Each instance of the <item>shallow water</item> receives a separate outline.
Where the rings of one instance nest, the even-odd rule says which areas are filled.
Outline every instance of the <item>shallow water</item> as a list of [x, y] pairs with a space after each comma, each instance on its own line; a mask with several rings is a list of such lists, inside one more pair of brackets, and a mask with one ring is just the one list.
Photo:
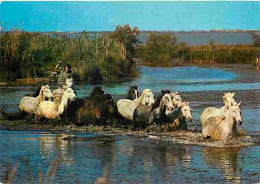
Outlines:
[[[24, 132], [0, 131], [0, 181], [3, 181], [7, 162], [14, 164], [20, 159], [17, 175], [14, 183], [36, 183], [38, 176], [38, 170], [41, 169], [44, 177], [53, 160], [59, 160], [59, 169], [53, 183], [72, 183], [77, 181], [81, 183], [92, 183], [102, 175], [113, 183], [178, 183], [182, 182], [203, 183], [258, 183], [260, 179], [260, 145], [237, 148], [213, 148], [195, 145], [174, 144], [170, 141], [161, 140], [156, 137], [121, 136], [115, 135], [106, 136], [95, 134], [79, 134], [78, 137], [92, 137], [81, 141], [65, 141], [59, 138], [57, 134], [52, 134], [40, 132]], [[141, 67], [141, 76], [136, 79], [126, 79], [119, 81], [107, 81], [102, 84], [103, 89], [117, 99], [124, 97], [129, 85], [137, 84], [140, 91], [146, 88], [151, 88], [157, 96], [162, 89], [178, 90], [184, 101], [189, 101], [192, 108], [193, 119], [188, 128], [200, 129], [199, 117], [204, 108], [210, 106], [222, 106], [222, 96], [224, 92], [236, 92], [235, 99], [242, 102], [242, 114], [244, 122], [239, 128], [247, 131], [248, 135], [258, 138], [260, 137], [260, 73], [251, 69], [209, 68], [188, 67], [160, 68]], [[8, 111], [17, 111], [20, 98], [25, 94], [34, 92], [35, 87], [0, 87], [0, 95], [1, 106], [7, 105]], [[89, 84], [81, 84], [76, 86], [77, 92], [80, 97], [86, 96], [93, 87]], [[56, 87], [52, 83], [50, 87]]]

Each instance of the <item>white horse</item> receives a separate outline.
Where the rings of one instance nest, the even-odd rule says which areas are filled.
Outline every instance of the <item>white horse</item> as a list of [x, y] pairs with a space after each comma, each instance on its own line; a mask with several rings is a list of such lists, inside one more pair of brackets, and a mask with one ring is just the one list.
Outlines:
[[227, 92], [229, 93], [225, 93], [223, 97], [224, 106], [220, 108], [213, 107], [209, 107], [205, 109], [202, 113], [200, 118], [202, 126], [207, 120], [208, 119], [212, 117], [223, 116], [225, 114], [225, 110], [230, 108], [231, 106], [236, 105], [237, 105], [237, 104], [234, 99], [234, 97], [235, 93], [231, 93]]
[[239, 104], [231, 106], [229, 109], [225, 109], [225, 115], [221, 117], [212, 117], [207, 120], [202, 126], [202, 137], [205, 138], [210, 137], [215, 140], [221, 140], [225, 142], [226, 141], [236, 133], [236, 124], [234, 123], [238, 122], [239, 125], [241, 125], [243, 121], [242, 119], [240, 107], [241, 101]]
[[175, 92], [173, 92], [170, 94], [172, 99], [172, 104], [176, 107], [180, 108], [182, 104], [182, 99], [177, 91]]
[[182, 102], [181, 105], [182, 106], [177, 109], [179, 110], [175, 110], [170, 113], [167, 114], [167, 118], [168, 118], [170, 123], [171, 123], [172, 128], [177, 129], [179, 128], [186, 129], [187, 125], [186, 121], [191, 122], [192, 120], [192, 114], [191, 109], [189, 105], [189, 102]]
[[145, 105], [140, 105], [135, 109], [133, 117], [134, 125], [136, 129], [139, 125], [140, 129], [141, 127], [145, 128], [155, 122], [155, 120], [160, 119], [160, 117], [164, 114], [166, 110], [172, 111], [174, 107], [172, 103], [170, 94], [166, 93], [167, 94], [163, 94], [157, 99], [156, 103], [151, 106]]
[[[177, 91], [170, 93], [172, 101], [173, 106], [179, 108], [183, 105], [182, 103], [182, 99]], [[165, 114], [167, 115], [173, 111], [166, 110]]]
[[44, 117], [48, 119], [52, 119], [59, 118], [64, 112], [68, 104], [68, 101], [71, 100], [73, 100], [72, 101], [76, 99], [76, 96], [73, 89], [69, 88], [67, 89], [66, 89], [60, 99], [56, 100], [56, 102], [50, 101], [44, 101], [39, 104], [37, 109], [36, 118], [40, 118]]
[[152, 91], [149, 89], [144, 89], [140, 97], [134, 100], [124, 99], [119, 100], [117, 103], [117, 108], [120, 115], [125, 118], [129, 120], [133, 120], [133, 115], [136, 108], [141, 104], [151, 106], [154, 104], [154, 97]]
[[38, 105], [47, 98], [49, 100], [53, 98], [53, 95], [50, 89], [49, 90], [49, 85], [42, 85], [39, 94], [35, 99], [35, 97], [25, 96], [22, 98], [19, 106], [19, 110], [22, 112], [25, 112], [29, 114], [35, 114], [36, 110]]

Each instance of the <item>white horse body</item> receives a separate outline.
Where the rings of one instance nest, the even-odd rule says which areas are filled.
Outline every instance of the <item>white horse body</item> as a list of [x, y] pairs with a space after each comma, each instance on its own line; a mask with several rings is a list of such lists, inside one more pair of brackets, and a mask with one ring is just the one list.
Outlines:
[[38, 104], [45, 100], [45, 98], [51, 99], [53, 96], [53, 95], [50, 89], [49, 90], [49, 85], [43, 85], [41, 88], [39, 95], [40, 96], [34, 97], [26, 96], [22, 98], [19, 106], [19, 110], [22, 111], [23, 111], [29, 114], [35, 114]]
[[154, 99], [153, 94], [150, 89], [144, 89], [140, 97], [134, 100], [124, 99], [122, 99], [117, 102], [117, 108], [120, 115], [129, 120], [133, 120], [133, 115], [136, 108], [141, 104], [145, 105], [149, 105], [149, 106], [153, 105], [154, 101]]
[[167, 114], [168, 120], [169, 118], [170, 123], [172, 123], [172, 128], [177, 128], [181, 127], [185, 129], [186, 129], [187, 124], [186, 121], [192, 121], [192, 116], [191, 109], [189, 105], [189, 102], [182, 102], [182, 106], [176, 110], [172, 111], [172, 112]]
[[232, 106], [237, 104], [234, 99], [233, 96], [234, 98], [235, 93], [225, 93], [223, 97], [224, 106], [220, 108], [213, 107], [209, 107], [205, 109], [202, 113], [200, 118], [202, 126], [209, 118], [213, 117], [224, 116], [225, 114], [225, 110], [230, 108]]
[[54, 104], [56, 103], [52, 101], [44, 101], [39, 104], [37, 110], [37, 116], [41, 118], [44, 117], [48, 119], [54, 119], [58, 117], [62, 114], [63, 114], [68, 104], [68, 100], [73, 100], [77, 97], [76, 96], [73, 89], [69, 88], [65, 90], [63, 95], [59, 103], [58, 104]]
[[238, 122], [240, 125], [243, 122], [240, 109], [240, 103], [237, 105], [231, 106], [230, 108], [225, 110], [225, 115], [222, 117], [212, 117], [207, 120], [203, 126], [202, 124], [202, 137], [205, 138], [210, 137], [215, 140], [220, 140], [224, 141], [228, 140], [228, 138], [236, 133], [236, 124], [234, 123]]

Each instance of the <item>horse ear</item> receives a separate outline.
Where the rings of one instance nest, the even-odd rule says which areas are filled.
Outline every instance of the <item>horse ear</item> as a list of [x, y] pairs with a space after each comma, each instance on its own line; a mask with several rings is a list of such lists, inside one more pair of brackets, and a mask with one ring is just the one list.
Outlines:
[[43, 93], [45, 88], [43, 87], [42, 86], [40, 93], [40, 101], [44, 101], [44, 97]]
[[177, 94], [175, 95], [179, 95], [178, 91], [174, 92]]
[[232, 93], [232, 97], [236, 96], [235, 95], [235, 93], [236, 92]]
[[188, 107], [189, 106], [189, 102], [187, 102]]
[[239, 107], [241, 104], [241, 100], [238, 104]]

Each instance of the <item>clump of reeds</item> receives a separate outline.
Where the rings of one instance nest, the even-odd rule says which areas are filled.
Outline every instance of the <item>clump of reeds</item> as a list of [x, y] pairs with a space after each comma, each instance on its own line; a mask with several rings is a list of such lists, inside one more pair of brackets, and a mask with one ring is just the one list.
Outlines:
[[187, 59], [188, 61], [197, 62], [202, 63], [200, 62], [206, 63], [210, 63], [214, 62], [221, 63], [246, 63], [251, 64], [255, 62], [255, 60], [256, 56], [257, 58], [258, 48], [253, 46], [247, 45], [216, 45], [213, 47], [209, 45], [205, 45], [201, 46], [191, 47], [188, 48]]
[[15, 30], [11, 30], [6, 32], [0, 36], [0, 81], [13, 81], [20, 78], [37, 77], [43, 76], [47, 70], [53, 70], [58, 60], [63, 60], [67, 63], [71, 64], [74, 70], [79, 73], [82, 79], [88, 79], [88, 74], [99, 70], [102, 75], [116, 77], [122, 73], [125, 75], [135, 75], [136, 71], [135, 64], [130, 57], [126, 57], [129, 55], [123, 43], [109, 34], [105, 34], [95, 39], [90, 39], [85, 31], [76, 38], [70, 38], [64, 34], [58, 34], [53, 37], [49, 35], [45, 35], [38, 33], [34, 33]]

